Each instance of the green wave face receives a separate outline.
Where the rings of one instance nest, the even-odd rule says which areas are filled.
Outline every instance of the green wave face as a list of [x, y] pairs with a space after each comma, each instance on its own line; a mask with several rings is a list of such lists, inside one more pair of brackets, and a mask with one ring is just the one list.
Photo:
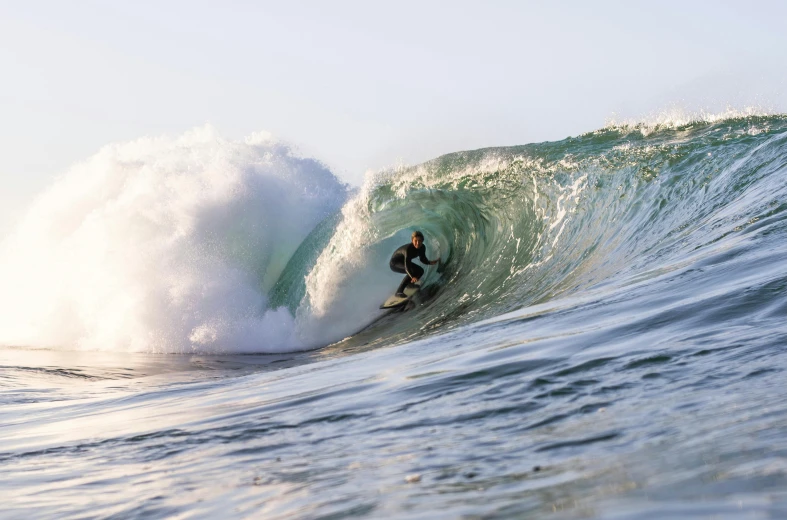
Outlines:
[[425, 234], [429, 257], [442, 257], [441, 267], [426, 270], [422, 304], [395, 320], [383, 320], [354, 339], [366, 343], [409, 339], [425, 332], [440, 331], [526, 307], [636, 283], [690, 261], [694, 254], [720, 241], [733, 239], [759, 218], [783, 206], [783, 181], [774, 192], [774, 180], [787, 164], [787, 117], [757, 116], [671, 126], [611, 127], [558, 142], [453, 153], [415, 167], [385, 172], [369, 183], [337, 214], [316, 228], [296, 252], [271, 294], [272, 305], [288, 307], [297, 317], [302, 336], [321, 334], [333, 341], [348, 337], [379, 316], [377, 307], [393, 290], [401, 277], [388, 271], [388, 257], [417, 228]]

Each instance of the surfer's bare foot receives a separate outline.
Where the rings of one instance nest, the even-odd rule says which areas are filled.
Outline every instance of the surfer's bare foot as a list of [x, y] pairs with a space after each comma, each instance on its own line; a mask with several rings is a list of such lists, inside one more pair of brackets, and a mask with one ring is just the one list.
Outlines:
[[404, 294], [405, 293], [399, 292], [394, 295], [397, 297], [403, 298], [407, 296]]

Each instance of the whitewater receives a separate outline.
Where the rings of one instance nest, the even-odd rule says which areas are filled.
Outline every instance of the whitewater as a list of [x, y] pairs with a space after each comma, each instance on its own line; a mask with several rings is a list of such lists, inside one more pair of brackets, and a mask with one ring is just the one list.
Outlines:
[[[648, 121], [612, 122], [601, 129], [559, 141], [451, 153], [416, 166], [402, 166], [370, 174], [359, 189], [344, 184], [324, 164], [263, 133], [229, 141], [208, 125], [183, 134], [109, 145], [67, 171], [39, 196], [0, 245], [0, 480], [4, 495], [0, 518], [78, 518], [779, 518], [787, 516], [787, 323], [787, 116], [754, 111], [663, 116]], [[378, 307], [396, 288], [401, 276], [388, 270], [388, 258], [417, 229], [424, 233], [428, 256], [442, 261], [427, 269], [415, 307], [405, 312], [382, 312]]]

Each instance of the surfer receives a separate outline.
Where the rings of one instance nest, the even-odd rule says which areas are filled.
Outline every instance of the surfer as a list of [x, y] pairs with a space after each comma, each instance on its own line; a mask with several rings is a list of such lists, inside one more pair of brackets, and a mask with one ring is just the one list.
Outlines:
[[423, 276], [424, 272], [423, 268], [413, 263], [413, 260], [417, 258], [424, 264], [434, 265], [438, 263], [439, 259], [432, 261], [428, 260], [425, 254], [424, 235], [419, 231], [413, 231], [411, 238], [411, 242], [400, 247], [393, 253], [389, 265], [392, 271], [406, 274], [396, 292], [396, 297], [405, 297], [404, 290], [409, 283], [416, 283]]

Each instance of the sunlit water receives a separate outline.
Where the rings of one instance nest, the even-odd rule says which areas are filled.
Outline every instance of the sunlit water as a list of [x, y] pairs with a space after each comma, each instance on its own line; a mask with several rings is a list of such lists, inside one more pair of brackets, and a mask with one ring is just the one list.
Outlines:
[[[132, 195], [123, 187], [114, 198], [96, 194], [106, 227], [134, 230], [137, 249], [165, 260], [161, 278], [143, 258], [130, 268], [104, 249], [91, 204], [67, 230], [6, 240], [20, 251], [69, 251], [55, 269], [79, 282], [56, 290], [36, 284], [37, 308], [21, 295], [7, 299], [0, 359], [0, 485], [4, 492], [0, 515], [10, 518], [76, 518], [237, 517], [262, 518], [787, 518], [787, 294], [787, 120], [780, 116], [749, 116], [605, 129], [561, 142], [460, 153], [370, 180], [358, 193], [347, 193], [316, 164], [303, 163], [270, 145], [218, 145], [240, 184], [215, 201], [166, 199], [175, 212], [151, 217], [133, 197], [122, 212], [117, 206]], [[387, 270], [387, 255], [416, 228], [425, 231], [429, 255], [443, 258], [441, 268], [427, 270], [422, 299], [409, 311], [385, 315], [376, 307], [400, 280]], [[297, 198], [314, 175], [324, 182], [297, 229], [261, 228], [239, 218], [258, 201], [271, 205], [270, 184]], [[117, 290], [131, 290], [142, 275], [146, 292], [131, 302], [90, 289], [89, 280], [115, 281]], [[3, 287], [23, 287], [35, 279], [9, 251]], [[258, 179], [241, 166], [250, 160], [263, 178], [267, 159], [296, 174]], [[68, 177], [62, 191], [41, 202], [69, 207], [72, 192]], [[91, 255], [104, 255], [87, 274], [68, 262]], [[139, 170], [115, 166], [113, 172], [140, 183]], [[268, 255], [242, 249], [244, 232]], [[128, 326], [111, 305], [122, 305], [135, 322]], [[53, 229], [39, 207], [39, 225], [23, 229]], [[162, 225], [175, 215], [183, 217], [182, 227]], [[149, 306], [163, 313], [162, 321], [144, 312]], [[122, 249], [123, 239], [113, 234], [108, 243]], [[120, 331], [97, 325], [112, 318]], [[69, 301], [80, 311], [66, 315]]]

